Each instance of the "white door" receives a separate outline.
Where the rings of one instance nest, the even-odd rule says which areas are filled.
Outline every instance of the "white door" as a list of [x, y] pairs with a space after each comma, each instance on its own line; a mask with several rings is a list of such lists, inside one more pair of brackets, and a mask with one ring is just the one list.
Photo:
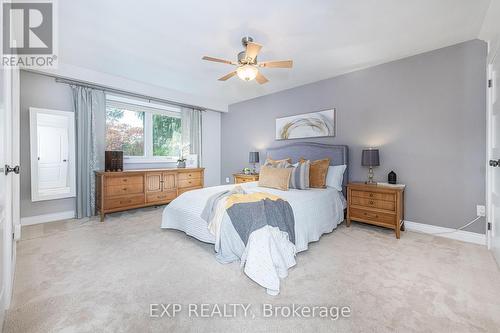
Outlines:
[[488, 212], [487, 216], [490, 230], [488, 233], [489, 237], [489, 244], [499, 265], [500, 263], [500, 50], [491, 64], [489, 70], [490, 75], [489, 88], [489, 105], [487, 117], [487, 146], [488, 159], [487, 174], [487, 198]]
[[7, 161], [6, 158], [5, 146], [6, 142], [5, 132], [6, 132], [5, 124], [8, 119], [6, 116], [5, 103], [5, 83], [4, 85], [5, 74], [3, 70], [0, 70], [0, 253], [0, 304], [0, 311], [4, 311], [5, 295], [5, 288], [4, 284], [5, 280], [4, 273], [4, 243], [5, 225], [10, 222], [7, 219], [10, 213], [8, 211], [9, 202], [7, 189], [8, 187], [7, 177], [4, 172], [4, 168]]
[[30, 145], [31, 167], [31, 192], [32, 201], [50, 200], [75, 196], [75, 136], [74, 131], [75, 124], [73, 112], [69, 112], [54, 110], [42, 109], [30, 107]]
[[13, 80], [15, 80], [17, 73], [12, 70], [0, 70], [0, 148], [0, 252], [0, 278], [1, 282], [0, 301], [0, 312], [9, 307], [12, 287], [13, 270], [15, 255], [13, 251], [13, 220], [17, 218], [15, 211], [19, 200], [15, 200], [14, 194], [16, 185], [19, 179], [18, 172], [18, 168], [14, 168], [12, 161], [15, 157], [13, 146], [17, 142], [15, 138], [18, 131], [13, 125], [17, 120], [15, 115], [13, 96], [15, 91]]
[[[37, 138], [38, 146], [38, 165], [39, 191], [45, 191], [50, 189], [67, 187], [68, 179], [68, 133], [66, 119], [67, 118], [41, 114], [38, 114]], [[59, 124], [61, 119], [65, 122]]]

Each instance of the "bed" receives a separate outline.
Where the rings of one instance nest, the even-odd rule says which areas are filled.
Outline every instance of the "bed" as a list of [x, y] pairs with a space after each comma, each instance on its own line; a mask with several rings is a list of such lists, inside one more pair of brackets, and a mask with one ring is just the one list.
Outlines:
[[[239, 184], [247, 193], [264, 192], [279, 196], [288, 202], [292, 208], [295, 221], [295, 244], [296, 252], [306, 251], [310, 242], [318, 241], [323, 234], [331, 232], [344, 220], [344, 210], [346, 206], [346, 201], [344, 195], [348, 177], [348, 167], [343, 176], [343, 192], [332, 188], [300, 190], [292, 189], [288, 191], [259, 187], [257, 182]], [[232, 184], [205, 188], [184, 193], [169, 204], [163, 211], [161, 228], [179, 230], [203, 242], [216, 244], [215, 236], [209, 232], [206, 222], [201, 216], [209, 198], [224, 190], [232, 190], [236, 185]], [[294, 162], [302, 157], [311, 160], [330, 158], [330, 165], [348, 165], [348, 147], [343, 145], [334, 145], [315, 143], [305, 143], [301, 142], [274, 147], [267, 150], [266, 155], [276, 159], [291, 158]], [[269, 287], [267, 292], [272, 294]], [[278, 274], [282, 277], [287, 274]]]

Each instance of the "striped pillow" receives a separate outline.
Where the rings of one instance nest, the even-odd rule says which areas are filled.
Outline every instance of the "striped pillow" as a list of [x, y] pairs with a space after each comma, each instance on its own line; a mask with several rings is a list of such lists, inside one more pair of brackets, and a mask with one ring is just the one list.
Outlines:
[[289, 188], [304, 190], [309, 188], [310, 161], [306, 160], [304, 161], [293, 164], [287, 164], [286, 168], [292, 168], [291, 176], [290, 177]]

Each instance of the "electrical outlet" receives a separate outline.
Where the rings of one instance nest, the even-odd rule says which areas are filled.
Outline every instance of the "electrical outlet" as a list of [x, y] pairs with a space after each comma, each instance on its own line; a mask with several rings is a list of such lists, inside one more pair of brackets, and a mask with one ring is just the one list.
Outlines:
[[230, 178], [228, 177], [225, 178], [226, 183], [230, 183]]
[[486, 215], [485, 206], [483, 205], [477, 205], [477, 216], [484, 216]]

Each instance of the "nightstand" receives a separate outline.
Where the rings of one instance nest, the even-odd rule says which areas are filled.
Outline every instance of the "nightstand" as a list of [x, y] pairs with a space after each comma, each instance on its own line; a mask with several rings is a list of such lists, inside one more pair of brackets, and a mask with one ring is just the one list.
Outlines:
[[235, 184], [242, 183], [257, 181], [259, 180], [259, 174], [233, 174]]
[[405, 185], [399, 184], [394, 185], [385, 183], [380, 183], [373, 185], [362, 183], [349, 183], [347, 187], [348, 204], [346, 225], [349, 227], [352, 220], [388, 228], [395, 230], [396, 238], [400, 239], [400, 230], [404, 231], [404, 195]]

